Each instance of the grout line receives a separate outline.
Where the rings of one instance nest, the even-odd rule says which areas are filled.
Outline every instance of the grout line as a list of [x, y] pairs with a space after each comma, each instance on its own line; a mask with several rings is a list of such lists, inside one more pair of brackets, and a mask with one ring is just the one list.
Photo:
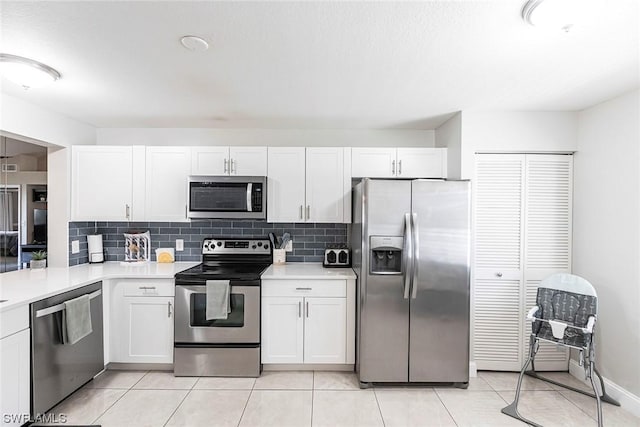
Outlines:
[[376, 402], [383, 425], [384, 426], [386, 426], [385, 420], [383, 414], [378, 400], [377, 395], [375, 388], [373, 390], [374, 398]]
[[437, 389], [434, 388], [433, 390], [436, 396], [443, 406], [456, 426], [458, 426], [458, 424], [453, 415], [442, 399], [437, 390]]
[[[92, 424], [95, 424], [99, 418], [100, 418], [106, 414], [106, 412], [116, 405], [129, 391], [133, 390], [133, 386], [134, 386], [144, 378], [149, 371], [145, 371], [145, 372], [139, 380], [130, 387], [128, 389], [124, 389], [126, 391], [107, 408], [94, 420], [93, 420]], [[124, 390], [120, 388], [104, 388], [102, 389], [119, 390]], [[95, 390], [101, 390], [96, 388], [91, 388]], [[108, 370], [103, 371], [106, 373], [107, 371]], [[123, 372], [125, 371], [120, 371]]]
[[[593, 420], [597, 421], [597, 409], [595, 415], [596, 416], [593, 416], [580, 406], [567, 397], [559, 390], [557, 392], [565, 399], [584, 413], [590, 418]], [[594, 397], [593, 403], [594, 401], [594, 405], [596, 405], [596, 402]], [[603, 412], [603, 421], [604, 423], [604, 409]], [[607, 404], [604, 402], [602, 402], [602, 405]], [[568, 388], [567, 391], [569, 391]]]
[[[191, 393], [192, 389], [189, 389], [178, 405], [176, 407], [174, 410], [167, 419], [163, 425], [164, 426], [166, 426], [177, 411], [184, 402], [189, 395]], [[183, 391], [181, 390], [173, 390], [176, 391]]]
[[245, 413], [249, 401], [252, 396], [254, 389], [252, 388], [248, 396], [242, 411], [240, 418], [239, 418], [237, 426], [239, 427]]

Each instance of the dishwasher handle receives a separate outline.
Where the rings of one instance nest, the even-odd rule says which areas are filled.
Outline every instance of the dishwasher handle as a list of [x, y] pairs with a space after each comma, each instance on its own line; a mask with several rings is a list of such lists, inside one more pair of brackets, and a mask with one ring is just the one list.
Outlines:
[[[61, 311], [65, 309], [65, 303], [61, 303], [56, 305], [39, 310], [36, 311], [36, 318], [38, 318]], [[90, 299], [93, 299], [97, 297], [102, 294], [102, 290], [98, 289], [92, 293], [88, 294]]]

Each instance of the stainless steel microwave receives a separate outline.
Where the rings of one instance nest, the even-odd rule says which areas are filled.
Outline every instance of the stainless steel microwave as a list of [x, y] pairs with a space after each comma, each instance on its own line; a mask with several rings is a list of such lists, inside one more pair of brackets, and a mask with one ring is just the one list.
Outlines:
[[215, 218], [266, 219], [266, 177], [244, 176], [189, 176], [188, 181], [188, 218]]

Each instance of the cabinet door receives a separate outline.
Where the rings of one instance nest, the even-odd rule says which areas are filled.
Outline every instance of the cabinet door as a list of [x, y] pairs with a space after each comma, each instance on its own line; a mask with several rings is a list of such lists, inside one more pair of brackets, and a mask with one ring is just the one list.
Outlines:
[[343, 186], [344, 174], [344, 149], [339, 147], [306, 148], [306, 196], [305, 219], [309, 222], [318, 222], [339, 223], [343, 221], [344, 190]]
[[188, 147], [147, 147], [146, 158], [146, 188], [145, 219], [149, 221], [186, 221], [187, 189], [187, 180], [189, 173], [190, 151]]
[[191, 156], [191, 175], [228, 175], [230, 166], [229, 163], [229, 147], [225, 146], [209, 146], [207, 147], [192, 147]]
[[475, 204], [475, 245], [473, 346], [474, 356], [478, 369], [499, 370], [520, 370], [522, 362], [520, 347], [522, 333], [521, 324], [523, 316], [522, 267], [523, 262], [522, 239], [524, 192], [524, 155], [495, 155], [483, 154], [476, 157]]
[[121, 328], [110, 332], [117, 334], [121, 340], [120, 353], [114, 362], [145, 363], [173, 363], [173, 305], [174, 297], [123, 297], [122, 304], [124, 310]]
[[[72, 146], [71, 219], [75, 221], [126, 221], [130, 219], [132, 199], [132, 147], [106, 146]], [[144, 168], [144, 164], [138, 166]]]
[[267, 222], [304, 222], [305, 188], [305, 147], [268, 147], [267, 198]]
[[303, 363], [304, 341], [303, 298], [299, 297], [262, 297], [262, 316], [261, 363]]
[[2, 426], [19, 426], [25, 423], [26, 419], [18, 418], [23, 414], [30, 414], [30, 328], [0, 339], [0, 415], [14, 417], [10, 419], [3, 418]]
[[396, 148], [368, 148], [354, 147], [352, 150], [352, 159], [351, 168], [353, 177], [389, 178], [395, 176], [396, 166]]
[[231, 175], [246, 176], [267, 176], [267, 147], [229, 147], [229, 170]]
[[397, 148], [397, 165], [396, 176], [400, 178], [444, 178], [446, 171], [446, 148]]
[[304, 363], [346, 363], [346, 298], [324, 298], [311, 297], [305, 298], [304, 350]]

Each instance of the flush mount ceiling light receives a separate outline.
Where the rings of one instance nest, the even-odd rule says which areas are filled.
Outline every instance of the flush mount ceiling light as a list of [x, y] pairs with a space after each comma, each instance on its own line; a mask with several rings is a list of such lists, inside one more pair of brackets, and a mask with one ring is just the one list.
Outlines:
[[197, 36], [186, 35], [188, 36], [183, 36], [180, 40], [181, 44], [188, 50], [193, 51], [205, 51], [209, 48], [209, 44], [202, 38]]
[[528, 0], [522, 10], [522, 17], [524, 21], [533, 26], [560, 29], [567, 32], [572, 28], [574, 24], [585, 21], [595, 8], [595, 1], [589, 0]]
[[61, 78], [61, 74], [53, 68], [47, 65], [31, 59], [10, 54], [0, 53], [0, 75], [5, 78], [21, 86], [25, 89], [41, 87], [53, 82]]

